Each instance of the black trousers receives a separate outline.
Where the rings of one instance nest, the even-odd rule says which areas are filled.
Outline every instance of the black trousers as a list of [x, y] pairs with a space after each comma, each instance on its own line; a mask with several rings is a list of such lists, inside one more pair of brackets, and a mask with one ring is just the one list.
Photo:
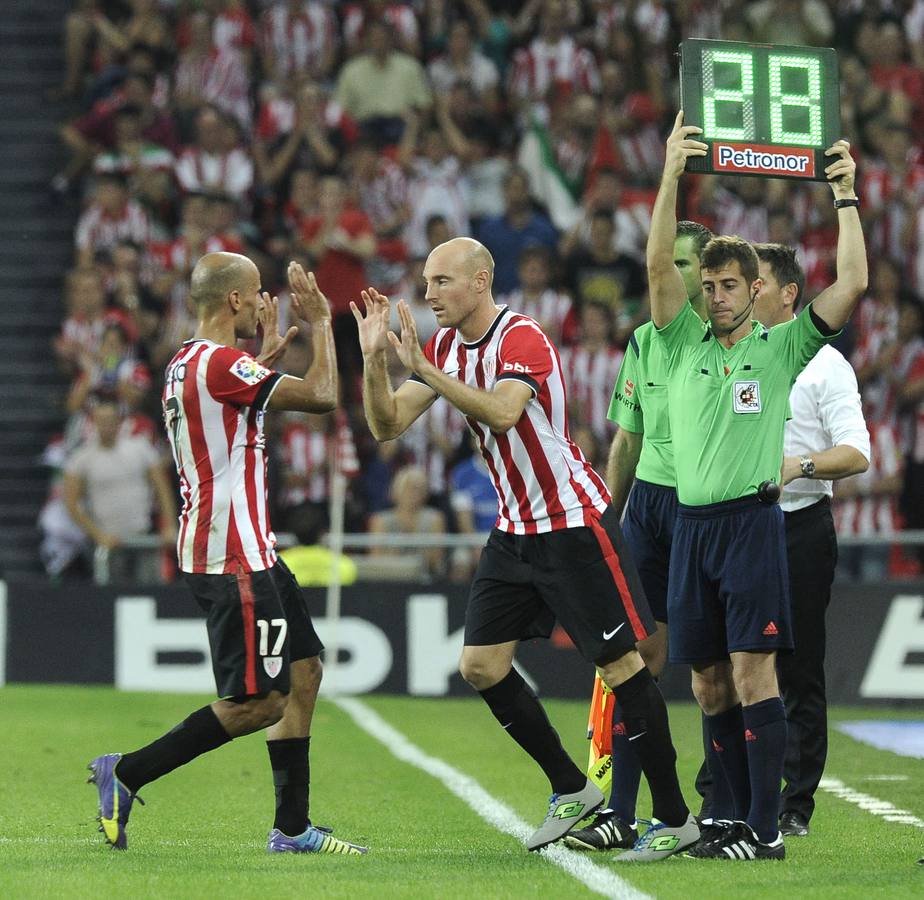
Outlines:
[[[838, 552], [830, 501], [825, 498], [812, 506], [785, 514], [786, 536], [791, 595], [791, 612], [795, 650], [778, 654], [777, 665], [779, 682], [788, 720], [788, 739], [784, 768], [785, 787], [781, 797], [781, 813], [796, 812], [810, 820], [815, 804], [814, 795], [822, 776], [827, 755], [827, 710], [824, 665], [826, 645], [825, 614], [831, 598], [831, 589]], [[711, 816], [711, 778], [705, 760], [696, 778], [696, 789], [703, 798], [701, 816]]]
[[828, 750], [826, 690], [824, 668], [826, 644], [825, 614], [831, 598], [831, 589], [838, 553], [836, 537], [829, 499], [825, 498], [812, 506], [785, 514], [795, 650], [778, 656], [778, 675], [788, 721], [788, 741], [784, 769], [785, 786], [781, 800], [781, 813], [794, 812], [810, 818], [815, 807], [814, 795], [822, 776]]

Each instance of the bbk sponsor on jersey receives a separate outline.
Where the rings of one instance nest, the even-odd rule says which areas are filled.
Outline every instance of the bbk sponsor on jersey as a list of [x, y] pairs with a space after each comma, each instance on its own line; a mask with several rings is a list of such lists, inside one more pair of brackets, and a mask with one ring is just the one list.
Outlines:
[[716, 141], [713, 145], [713, 167], [717, 171], [813, 178], [815, 174], [815, 155], [813, 149], [724, 143]]

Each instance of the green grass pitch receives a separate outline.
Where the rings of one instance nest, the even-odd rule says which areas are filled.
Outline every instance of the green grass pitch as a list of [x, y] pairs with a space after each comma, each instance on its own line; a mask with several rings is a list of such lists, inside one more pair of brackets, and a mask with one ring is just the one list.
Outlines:
[[[596, 895], [563, 871], [490, 826], [428, 774], [398, 761], [330, 702], [320, 701], [312, 742], [312, 819], [335, 826], [338, 834], [371, 846], [368, 857], [268, 856], [264, 848], [273, 808], [271, 777], [261, 735], [240, 739], [143, 790], [146, 806], [133, 808], [127, 854], [108, 850], [95, 830], [95, 790], [85, 783], [87, 760], [100, 753], [133, 749], [165, 731], [208, 698], [171, 695], [125, 694], [106, 688], [6, 686], [0, 694], [0, 898], [88, 898], [376, 898], [582, 898]], [[924, 898], [924, 829], [891, 823], [821, 791], [810, 838], [787, 840], [787, 861], [741, 864], [672, 859], [653, 866], [613, 869], [631, 885], [657, 898], [816, 898]], [[480, 701], [371, 697], [362, 699], [419, 747], [468, 774], [527, 821], [538, 824], [544, 814], [548, 784], [533, 764], [503, 733]], [[832, 730], [828, 775], [924, 818], [924, 762], [872, 749]], [[670, 710], [682, 781], [692, 806], [692, 781], [699, 762], [699, 715], [692, 705], [677, 704]], [[546, 707], [572, 753], [582, 766], [586, 759], [586, 704], [551, 700]], [[832, 720], [864, 717], [913, 718], [916, 714], [832, 709]], [[644, 789], [639, 811], [644, 815], [649, 801]], [[908, 776], [908, 780], [871, 780], [883, 776]]]

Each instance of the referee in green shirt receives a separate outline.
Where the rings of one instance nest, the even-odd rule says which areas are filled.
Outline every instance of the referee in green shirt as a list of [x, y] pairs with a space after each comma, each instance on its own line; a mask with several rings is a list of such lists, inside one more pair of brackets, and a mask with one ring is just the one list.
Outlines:
[[846, 141], [839, 141], [825, 153], [834, 159], [825, 170], [838, 210], [837, 280], [792, 320], [768, 329], [749, 317], [760, 287], [757, 255], [748, 242], [736, 237], [717, 237], [703, 249], [701, 277], [709, 322], [706, 326], [687, 301], [683, 280], [674, 263], [677, 188], [688, 157], [706, 155], [708, 146], [694, 138], [702, 129], [683, 125], [682, 110], [667, 141], [665, 168], [654, 209], [646, 254], [653, 324], [667, 360], [668, 401], [679, 504], [671, 555], [668, 597], [670, 660], [692, 664], [694, 694], [705, 714], [711, 740], [734, 800], [737, 821], [713, 842], [698, 845], [689, 855], [725, 859], [783, 858], [785, 852], [778, 826], [779, 793], [786, 743], [786, 720], [776, 678], [776, 650], [792, 648], [787, 563], [783, 514], [776, 504], [790, 389], [803, 367], [846, 323], [867, 282], [866, 254], [854, 188], [855, 166]]
[[[619, 426], [610, 447], [606, 476], [614, 510], [622, 518], [623, 534], [634, 562], [658, 630], [639, 644], [638, 649], [654, 677], [661, 675], [667, 656], [667, 597], [669, 560], [677, 508], [673, 455], [668, 414], [666, 358], [650, 321], [634, 329], [615, 383], [607, 417]], [[584, 827], [569, 834], [564, 842], [579, 849], [604, 850], [632, 846], [636, 838], [636, 807], [642, 769], [631, 747], [619, 702], [613, 708], [611, 791], [607, 805]], [[674, 264], [682, 276], [689, 301], [701, 320], [706, 318], [700, 273], [702, 251], [713, 236], [709, 229], [697, 222], [678, 222], [674, 244]]]

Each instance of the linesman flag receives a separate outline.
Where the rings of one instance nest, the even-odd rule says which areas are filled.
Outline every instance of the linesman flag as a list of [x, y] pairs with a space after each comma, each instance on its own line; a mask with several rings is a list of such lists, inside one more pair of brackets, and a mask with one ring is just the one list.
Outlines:
[[615, 701], [613, 693], [597, 673], [594, 683], [590, 707], [587, 731], [587, 737], [590, 742], [589, 759], [587, 773], [588, 777], [605, 795], [609, 795], [612, 778], [612, 746], [613, 712]]

